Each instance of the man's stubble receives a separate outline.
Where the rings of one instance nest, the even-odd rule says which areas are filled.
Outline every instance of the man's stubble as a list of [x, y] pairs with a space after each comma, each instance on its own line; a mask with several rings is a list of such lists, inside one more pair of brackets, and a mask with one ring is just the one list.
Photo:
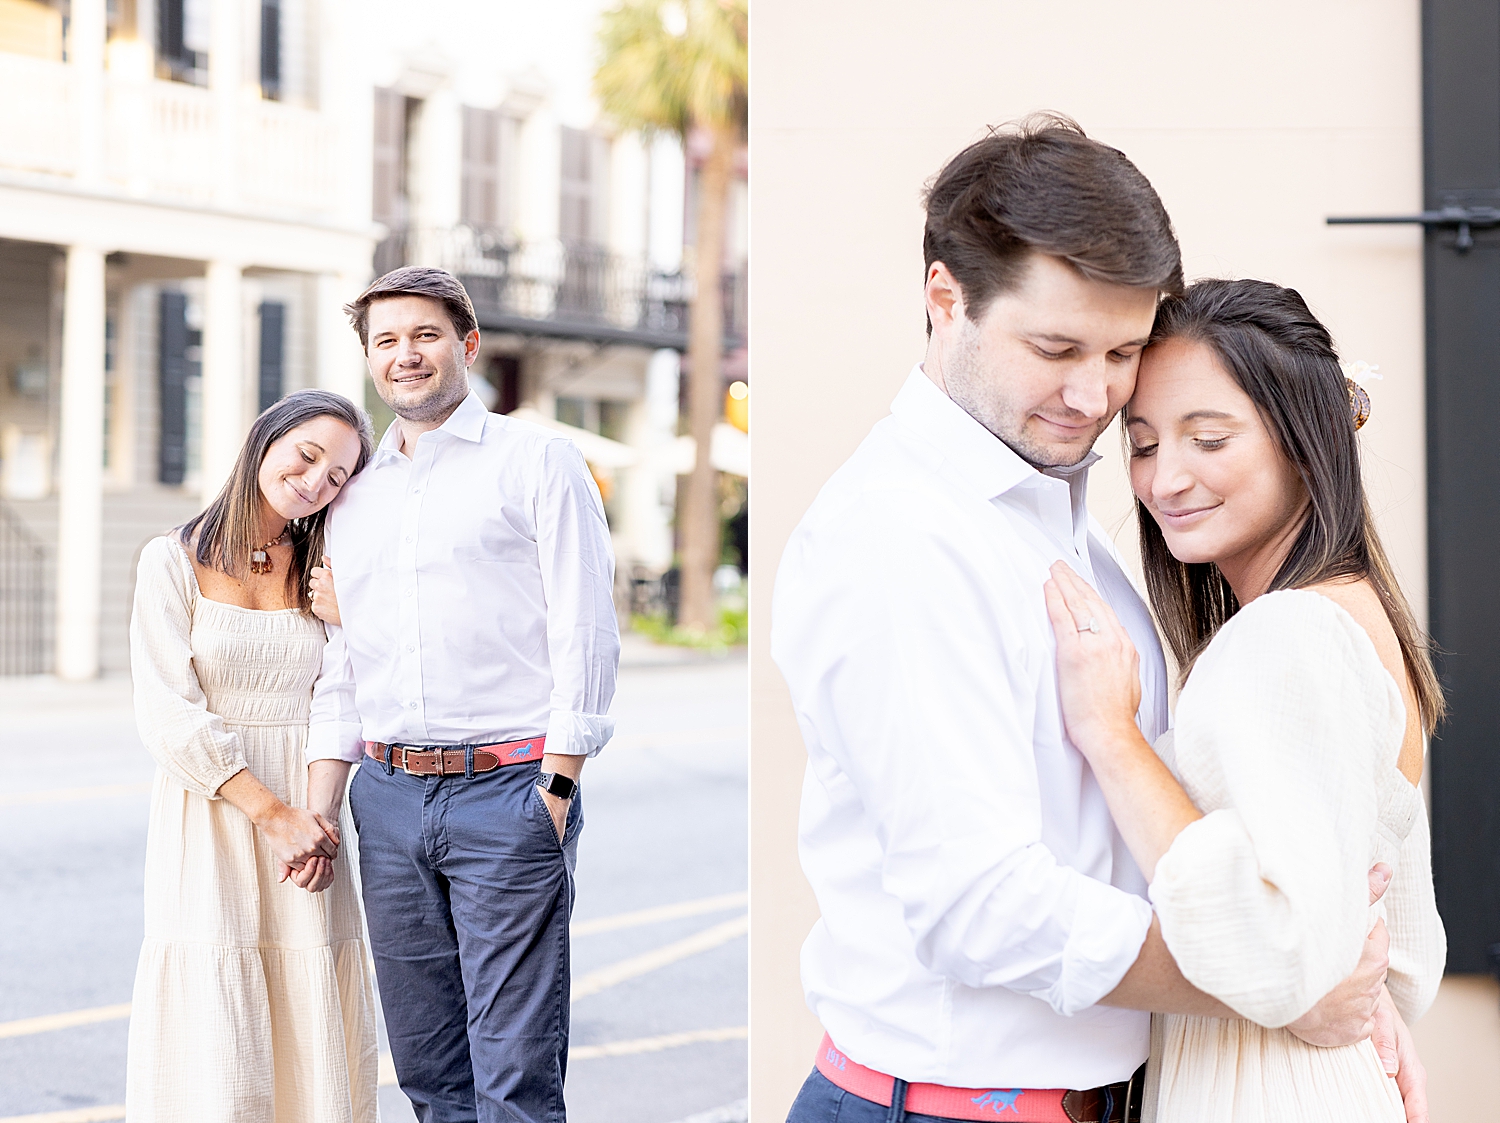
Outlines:
[[959, 327], [957, 339], [942, 351], [943, 382], [950, 398], [1022, 459], [1037, 469], [1072, 467], [1086, 458], [1099, 434], [1107, 427], [1111, 417], [1101, 420], [1092, 438], [1080, 449], [1058, 448], [1035, 438], [1026, 428], [1032, 412], [1030, 405], [1020, 403], [1007, 391], [1003, 372], [987, 369], [981, 353], [983, 337], [972, 321], [964, 320]]

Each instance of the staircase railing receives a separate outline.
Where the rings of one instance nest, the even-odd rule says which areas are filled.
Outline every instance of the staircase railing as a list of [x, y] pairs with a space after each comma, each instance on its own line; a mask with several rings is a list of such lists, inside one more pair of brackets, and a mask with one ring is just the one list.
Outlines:
[[40, 674], [52, 670], [52, 612], [50, 552], [4, 503], [0, 503], [0, 675]]

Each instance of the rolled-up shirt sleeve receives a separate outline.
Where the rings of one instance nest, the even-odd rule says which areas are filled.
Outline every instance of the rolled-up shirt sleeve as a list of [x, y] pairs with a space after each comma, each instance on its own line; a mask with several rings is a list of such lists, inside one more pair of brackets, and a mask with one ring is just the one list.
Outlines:
[[314, 686], [306, 755], [308, 760], [335, 759], [356, 762], [362, 759], [364, 742], [361, 721], [356, 704], [356, 685], [343, 629], [337, 625], [325, 624], [327, 635], [320, 674]]
[[598, 753], [614, 734], [615, 722], [607, 713], [615, 690], [620, 644], [613, 598], [614, 559], [602, 499], [581, 454], [573, 442], [557, 438], [546, 445], [536, 511], [537, 544], [546, 608], [546, 635], [552, 678], [546, 748], [549, 753], [592, 756]]
[[772, 653], [788, 680], [816, 778], [827, 785], [851, 783], [881, 849], [881, 889], [899, 902], [919, 962], [930, 971], [970, 987], [1002, 987], [1043, 1000], [1064, 1016], [1088, 1007], [1113, 990], [1136, 959], [1150, 925], [1152, 912], [1146, 900], [1062, 864], [1044, 842], [1034, 731], [1043, 677], [1053, 675], [1051, 649], [1037, 638], [1043, 591], [1016, 574], [1014, 596], [995, 597], [996, 573], [975, 574], [972, 552], [953, 548], [938, 517], [927, 534], [920, 521], [883, 522], [879, 511], [855, 511], [824, 526], [815, 540], [793, 540], [775, 593]]

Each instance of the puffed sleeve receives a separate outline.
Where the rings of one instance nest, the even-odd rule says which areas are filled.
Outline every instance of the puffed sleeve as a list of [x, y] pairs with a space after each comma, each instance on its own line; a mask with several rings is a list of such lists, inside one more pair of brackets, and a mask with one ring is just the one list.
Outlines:
[[163, 536], [147, 543], [139, 562], [130, 628], [131, 662], [135, 710], [139, 735], [157, 762], [187, 790], [209, 798], [217, 798], [220, 785], [247, 766], [237, 734], [226, 731], [220, 717], [209, 711], [194, 666], [190, 636], [191, 606], [197, 594], [185, 555], [173, 541]]
[[1179, 702], [1175, 740], [1177, 765], [1201, 807], [1216, 808], [1182, 831], [1159, 862], [1150, 891], [1165, 940], [1187, 980], [1255, 1023], [1276, 1028], [1297, 1019], [1355, 968], [1371, 923], [1367, 879], [1378, 807], [1378, 779], [1394, 766], [1405, 722], [1401, 697], [1360, 626], [1332, 601], [1314, 592], [1280, 592], [1258, 598], [1234, 617], [1200, 658]]
[[1430, 836], [1425, 805], [1419, 794], [1414, 800], [1416, 810], [1414, 822], [1404, 841], [1383, 901], [1390, 943], [1387, 985], [1398, 1009], [1408, 1022], [1414, 1022], [1428, 1010], [1436, 996], [1446, 963], [1446, 934], [1436, 907], [1431, 871]]

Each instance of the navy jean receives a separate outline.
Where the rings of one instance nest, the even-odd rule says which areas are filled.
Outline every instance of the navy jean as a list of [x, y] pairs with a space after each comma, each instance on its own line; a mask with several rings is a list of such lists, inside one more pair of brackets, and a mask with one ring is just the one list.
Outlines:
[[574, 895], [573, 872], [582, 817], [581, 800], [573, 798], [561, 845], [536, 782], [541, 762], [511, 765], [471, 776], [412, 776], [366, 759], [350, 784], [350, 809], [358, 834], [363, 897], [388, 1036], [399, 1082], [421, 1123], [563, 1123], [569, 1016], [569, 921]]
[[815, 1068], [804, 1083], [789, 1112], [786, 1123], [953, 1123], [946, 1118], [906, 1112], [904, 1108], [906, 1081], [895, 1080], [892, 1106], [884, 1106], [841, 1089]]

